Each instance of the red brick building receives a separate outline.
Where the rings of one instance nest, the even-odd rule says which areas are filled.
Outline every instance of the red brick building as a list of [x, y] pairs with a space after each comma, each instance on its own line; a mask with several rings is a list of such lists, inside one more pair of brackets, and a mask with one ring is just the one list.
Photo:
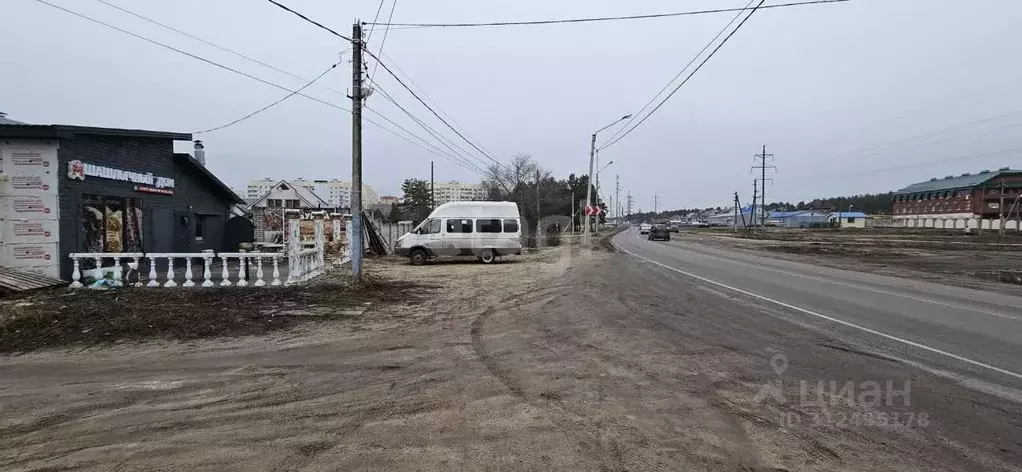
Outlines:
[[[958, 176], [947, 176], [913, 184], [895, 192], [893, 206], [894, 217], [902, 219], [932, 218], [951, 219], [963, 218], [994, 219], [999, 218], [1003, 210], [1006, 217], [1012, 205], [1022, 193], [1022, 170], [1014, 170], [1006, 167], [995, 171], [985, 170], [975, 174], [966, 173]], [[1004, 209], [1000, 208], [1003, 193]]]

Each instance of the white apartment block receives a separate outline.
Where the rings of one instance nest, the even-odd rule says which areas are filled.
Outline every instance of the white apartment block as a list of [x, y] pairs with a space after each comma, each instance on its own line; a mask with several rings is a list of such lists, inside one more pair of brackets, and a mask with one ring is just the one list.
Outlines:
[[434, 183], [433, 187], [434, 191], [435, 204], [439, 205], [444, 203], [460, 201], [480, 201], [487, 200], [488, 196], [486, 189], [482, 184], [462, 183], [455, 181], [444, 183]]
[[[299, 178], [287, 181], [293, 184], [310, 190], [333, 207], [350, 208], [351, 188], [351, 182], [334, 179], [326, 180], [314, 180]], [[271, 189], [280, 181], [265, 178], [260, 180], [253, 180], [248, 183], [247, 192], [244, 196], [252, 199], [259, 198]], [[362, 199], [363, 207], [379, 203], [378, 195], [371, 185], [363, 184], [362, 189]]]

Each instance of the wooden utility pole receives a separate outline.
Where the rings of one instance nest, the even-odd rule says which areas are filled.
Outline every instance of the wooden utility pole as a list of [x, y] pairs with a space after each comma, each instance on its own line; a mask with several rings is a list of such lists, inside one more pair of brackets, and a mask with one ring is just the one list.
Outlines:
[[540, 214], [540, 172], [537, 167], [536, 174], [536, 246], [539, 247], [539, 243], [541, 235]]
[[362, 79], [362, 35], [361, 22], [356, 19], [353, 25], [352, 42], [352, 126], [352, 180], [351, 199], [352, 233], [350, 239], [352, 247], [352, 268], [354, 276], [358, 279], [362, 279], [364, 250], [363, 235], [364, 234], [362, 212]]
[[431, 160], [430, 167], [430, 199], [431, 209], [435, 209], [436, 206], [435, 201], [434, 178], [434, 161]]

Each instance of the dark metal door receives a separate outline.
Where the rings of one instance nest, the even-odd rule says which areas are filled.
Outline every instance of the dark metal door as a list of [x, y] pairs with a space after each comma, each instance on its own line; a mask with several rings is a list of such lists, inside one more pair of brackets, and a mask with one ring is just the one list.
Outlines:
[[185, 211], [174, 211], [174, 235], [173, 252], [185, 253], [186, 252], [191, 252], [191, 243], [194, 232], [193, 228], [194, 222], [194, 216], [191, 212]]
[[161, 253], [174, 252], [174, 247], [173, 237], [175, 228], [174, 223], [174, 214], [172, 210], [166, 209], [154, 209], [149, 212], [149, 217], [147, 222], [150, 229], [147, 234], [153, 239], [149, 247], [149, 252]]

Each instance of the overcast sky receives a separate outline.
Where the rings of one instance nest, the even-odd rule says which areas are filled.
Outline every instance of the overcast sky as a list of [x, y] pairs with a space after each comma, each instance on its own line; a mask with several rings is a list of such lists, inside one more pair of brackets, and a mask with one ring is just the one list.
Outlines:
[[[600, 177], [605, 196], [612, 192], [615, 173], [620, 175], [622, 196], [630, 190], [637, 206], [649, 210], [654, 192], [660, 194], [661, 208], [727, 205], [736, 189], [746, 202], [751, 196], [753, 155], [766, 143], [778, 169], [766, 193], [770, 202], [893, 190], [930, 177], [1022, 165], [1022, 65], [1017, 52], [1022, 40], [1022, 2], [1015, 0], [854, 0], [846, 3], [760, 10], [675, 96], [631, 135], [601, 153], [602, 162], [615, 161]], [[670, 80], [734, 15], [723, 13], [688, 17], [532, 27], [403, 29], [390, 31], [384, 52], [490, 153], [503, 160], [515, 153], [528, 153], [560, 177], [587, 171], [590, 134], [624, 114], [636, 111]], [[0, 86], [0, 110], [21, 121], [190, 132], [224, 124], [282, 97], [285, 92], [59, 11], [33, 0], [4, 0], [0, 22], [5, 47]], [[205, 136], [208, 166], [229, 185], [241, 187], [252, 178], [350, 178], [351, 122], [349, 114], [299, 96], [241, 123]], [[318, 76], [350, 46], [262, 0], [108, 0], [116, 4], [303, 77]], [[547, 1], [398, 0], [394, 22], [458, 22], [523, 20], [651, 13], [744, 6], [746, 0]], [[429, 160], [436, 160], [436, 180], [479, 181], [479, 176], [367, 123], [364, 136], [364, 179], [382, 194], [398, 193], [403, 178], [429, 178]], [[48, 0], [65, 7], [294, 89], [304, 82], [152, 25], [92, 0]], [[286, 4], [349, 35], [354, 18], [372, 20], [379, 3], [374, 0], [286, 0]], [[351, 100], [324, 87], [347, 92], [352, 77], [347, 60], [307, 92], [348, 109]], [[381, 69], [375, 77], [397, 100], [423, 119], [433, 117]], [[367, 105], [425, 138], [429, 136], [378, 94]], [[377, 29], [370, 42], [375, 50], [384, 34]], [[438, 121], [428, 122], [453, 137]]]

